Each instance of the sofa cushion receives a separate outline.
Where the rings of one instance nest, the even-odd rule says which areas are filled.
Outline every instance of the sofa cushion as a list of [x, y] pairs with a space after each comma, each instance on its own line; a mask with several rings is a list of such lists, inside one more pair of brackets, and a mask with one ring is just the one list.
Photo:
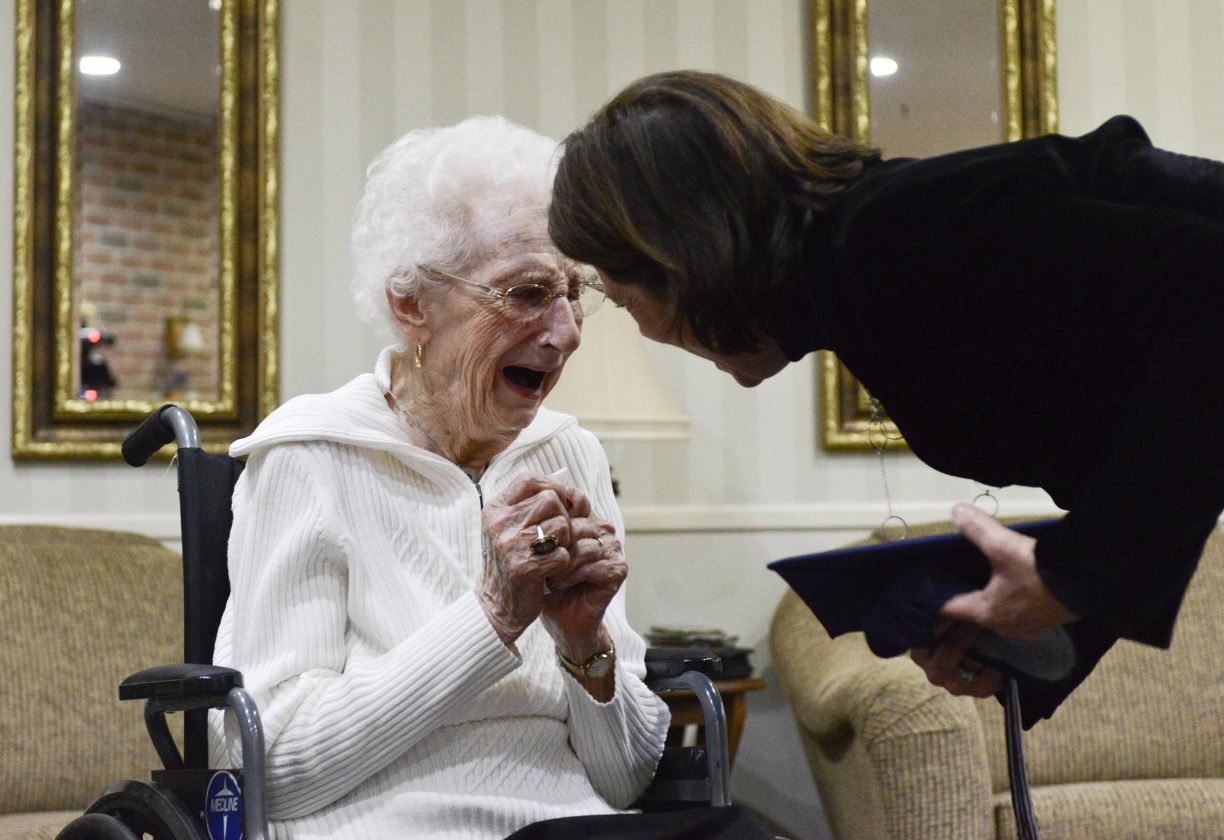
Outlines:
[[0, 527], [0, 598], [6, 619], [0, 625], [0, 796], [0, 814], [83, 809], [109, 785], [123, 778], [145, 778], [158, 761], [144, 728], [142, 703], [120, 703], [116, 689], [122, 678], [144, 667], [182, 660], [182, 592], [180, 555], [143, 535], [101, 530], [16, 525]]
[[11, 814], [0, 814], [0, 837], [4, 840], [54, 840], [62, 829], [80, 814], [80, 809], [69, 811], [52, 811], [33, 813]]
[[[1224, 594], [1224, 531], [1217, 529], [1210, 539], [1182, 606], [1170, 650], [1163, 650], [1121, 640], [1096, 669], [1049, 719], [1037, 723], [1025, 736], [1025, 749], [1031, 783], [1033, 787], [1087, 780], [1126, 780], [1224, 777], [1224, 647], [1220, 629], [1220, 602]], [[1006, 790], [1007, 780], [1002, 709], [996, 701], [979, 701], [995, 792]]]
[[[1095, 782], [1048, 786], [1033, 790], [1034, 807], [1038, 817], [1042, 840], [1152, 840], [1156, 838], [1175, 838], [1179, 840], [1219, 840], [1224, 822], [1224, 779], [1162, 779], [1118, 782]], [[996, 797], [997, 837], [1004, 838], [1017, 836], [1010, 800], [1005, 794]]]

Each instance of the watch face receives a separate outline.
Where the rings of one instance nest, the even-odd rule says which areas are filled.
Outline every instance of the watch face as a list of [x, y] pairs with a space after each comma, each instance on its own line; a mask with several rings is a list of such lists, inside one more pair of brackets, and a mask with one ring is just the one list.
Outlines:
[[613, 670], [614, 660], [609, 656], [605, 654], [589, 664], [586, 668], [587, 675], [592, 678], [599, 678], [605, 676]]

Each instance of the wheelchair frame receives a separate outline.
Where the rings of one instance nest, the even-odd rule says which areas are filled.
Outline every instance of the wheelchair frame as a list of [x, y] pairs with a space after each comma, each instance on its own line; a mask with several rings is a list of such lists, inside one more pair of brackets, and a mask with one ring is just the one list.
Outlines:
[[[197, 840], [237, 837], [264, 840], [269, 836], [264, 781], [264, 741], [256, 704], [242, 686], [241, 672], [211, 665], [213, 639], [229, 591], [224, 559], [232, 517], [228, 502], [243, 463], [224, 455], [211, 455], [201, 448], [198, 427], [190, 414], [176, 405], [164, 405], [147, 418], [125, 439], [122, 449], [126, 463], [139, 467], [166, 445], [175, 441], [184, 573], [184, 662], [148, 668], [131, 675], [119, 685], [119, 700], [145, 700], [144, 721], [163, 768], [152, 772], [152, 782], [128, 780], [114, 783], [82, 816], [65, 827], [56, 840], [118, 840], [150, 833], [157, 840]], [[214, 708], [231, 710], [235, 715], [243, 747], [243, 768], [235, 770], [208, 769], [207, 712]], [[241, 801], [239, 834], [233, 832], [224, 813], [220, 838], [209, 827], [208, 803]], [[181, 753], [169, 729], [166, 714], [185, 712], [183, 748]], [[226, 775], [241, 786], [240, 800], [229, 799], [226, 787], [210, 800], [209, 789], [216, 778], [227, 782]]]
[[[264, 840], [269, 836], [264, 773], [265, 747], [257, 706], [243, 687], [241, 672], [211, 664], [215, 635], [229, 591], [225, 558], [232, 517], [229, 500], [244, 463], [229, 456], [209, 454], [201, 448], [199, 430], [189, 412], [169, 403], [154, 412], [126, 437], [122, 449], [125, 462], [139, 468], [168, 443], [175, 442], [184, 570], [184, 663], [150, 667], [131, 675], [119, 685], [119, 700], [145, 700], [144, 723], [164, 769], [152, 771], [152, 781], [125, 780], [111, 785], [97, 801], [61, 831], [56, 840], [135, 840], [146, 833], [158, 840], [226, 840], [239, 837]], [[721, 672], [721, 660], [713, 654], [689, 650], [651, 648], [646, 652], [647, 684], [655, 692], [692, 691], [702, 705], [707, 746], [665, 749], [653, 782], [635, 806], [647, 810], [665, 810], [700, 801], [716, 806], [730, 806], [730, 769], [725, 714], [721, 698], [709, 675]], [[243, 747], [242, 769], [208, 769], [207, 714], [209, 709], [227, 709], [235, 715]], [[215, 797], [210, 791], [219, 778], [223, 785], [231, 779], [241, 787], [240, 835], [232, 833], [227, 822], [218, 837], [209, 825], [209, 803], [229, 803], [222, 796], [235, 793], [224, 787]], [[185, 713], [182, 753], [172, 736], [165, 716], [173, 711]]]

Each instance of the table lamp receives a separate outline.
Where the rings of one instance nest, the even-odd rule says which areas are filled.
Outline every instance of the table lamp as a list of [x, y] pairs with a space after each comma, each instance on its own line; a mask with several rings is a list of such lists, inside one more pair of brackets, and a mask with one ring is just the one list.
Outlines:
[[663, 386], [634, 321], [624, 310], [606, 305], [583, 322], [581, 346], [568, 360], [560, 381], [544, 402], [549, 408], [576, 416], [581, 425], [604, 441], [659, 441], [688, 439], [689, 421], [676, 400]]

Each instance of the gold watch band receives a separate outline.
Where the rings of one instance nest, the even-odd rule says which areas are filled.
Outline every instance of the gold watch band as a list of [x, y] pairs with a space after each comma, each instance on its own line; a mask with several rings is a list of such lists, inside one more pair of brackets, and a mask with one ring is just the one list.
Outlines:
[[578, 679], [598, 679], [611, 673], [614, 667], [616, 653], [614, 644], [610, 642], [608, 651], [595, 654], [580, 664], [572, 662], [557, 650], [557, 657], [559, 662], [564, 669]]

